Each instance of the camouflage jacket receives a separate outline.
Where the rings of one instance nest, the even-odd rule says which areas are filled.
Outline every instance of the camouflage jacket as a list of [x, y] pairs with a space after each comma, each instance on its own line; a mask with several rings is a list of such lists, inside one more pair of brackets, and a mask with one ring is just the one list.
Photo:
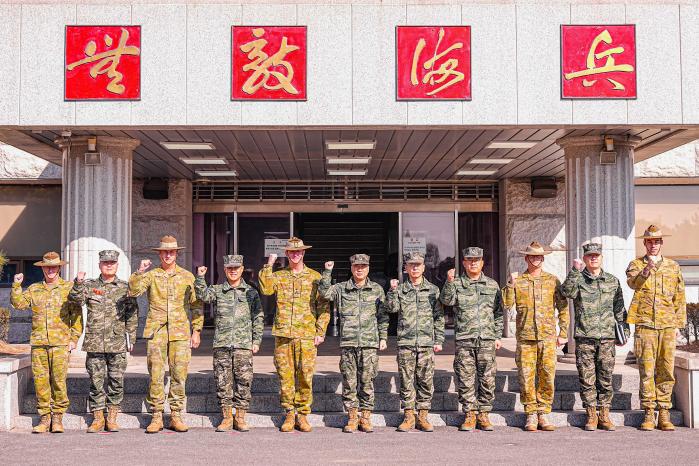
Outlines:
[[391, 313], [398, 313], [398, 346], [409, 346], [428, 347], [436, 345], [443, 345], [445, 324], [443, 307], [439, 299], [439, 288], [423, 278], [422, 283], [415, 288], [409, 280], [400, 285], [394, 290], [390, 290], [387, 294], [387, 311]]
[[29, 286], [24, 292], [19, 284], [13, 283], [11, 293], [11, 305], [19, 310], [32, 309], [32, 330], [30, 340], [30, 344], [34, 346], [66, 346], [70, 342], [77, 343], [82, 331], [82, 311], [80, 307], [67, 299], [72, 287], [72, 282], [67, 282], [59, 278], [58, 283], [52, 287], [47, 286], [45, 282], [36, 283]]
[[130, 341], [134, 344], [136, 340], [136, 332], [138, 324], [138, 306], [135, 298], [128, 297], [128, 283], [123, 280], [116, 279], [112, 282], [104, 282], [101, 276], [93, 280], [85, 280], [81, 283], [75, 282], [67, 298], [81, 307], [84, 303], [87, 308], [86, 331], [82, 349], [88, 352], [111, 353], [121, 353], [127, 351], [125, 335], [128, 333]]
[[261, 293], [265, 295], [276, 294], [277, 307], [272, 332], [274, 336], [290, 338], [312, 339], [316, 336], [324, 336], [329, 322], [329, 303], [318, 293], [318, 283], [321, 277], [318, 272], [305, 266], [302, 272], [295, 274], [288, 267], [273, 273], [271, 266], [265, 265], [259, 273], [259, 281]]
[[207, 286], [204, 277], [198, 276], [195, 281], [195, 289], [197, 298], [204, 303], [216, 303], [215, 320], [215, 332], [213, 347], [231, 347], [241, 349], [252, 349], [253, 344], [259, 346], [262, 339], [264, 324], [264, 314], [259, 294], [256, 290], [241, 279], [240, 284], [234, 288], [227, 281], [222, 284]]
[[387, 340], [389, 317], [385, 310], [385, 294], [383, 288], [376, 283], [367, 279], [363, 287], [359, 289], [353, 279], [331, 285], [331, 270], [324, 270], [318, 289], [325, 299], [336, 303], [340, 319], [340, 347], [367, 347], [378, 348], [380, 340]]
[[143, 334], [144, 338], [151, 338], [162, 327], [167, 325], [168, 337], [169, 341], [189, 340], [191, 336], [189, 318], [188, 314], [191, 310], [191, 328], [196, 331], [201, 331], [204, 322], [202, 303], [196, 299], [194, 288], [194, 277], [192, 273], [176, 265], [174, 273], [170, 274], [159, 267], [143, 273], [136, 272], [129, 278], [129, 296], [136, 297], [148, 291], [149, 308]]
[[633, 260], [629, 265], [626, 272], [628, 286], [635, 291], [629, 309], [627, 322], [644, 327], [659, 329], [670, 328], [684, 328], [686, 324], [686, 301], [684, 280], [678, 263], [670, 259], [664, 258], [650, 273], [648, 277], [644, 277], [640, 272], [648, 265], [646, 256]]
[[496, 281], [481, 273], [480, 279], [472, 280], [467, 275], [463, 275], [451, 282], [447, 282], [443, 288], [440, 297], [442, 304], [449, 306], [455, 306], [455, 341], [469, 339], [496, 340], [502, 338], [503, 326], [503, 311], [501, 291]]
[[[542, 271], [541, 277], [533, 277], [527, 271], [518, 277], [513, 286], [509, 284], [503, 288], [503, 300], [505, 309], [509, 309], [516, 304], [516, 335], [518, 340], [543, 340], [557, 337], [568, 338], [569, 314], [567, 299], [560, 293], [560, 282], [554, 275]], [[556, 329], [556, 310], [558, 310], [558, 321], [559, 331], [557, 336]]]
[[626, 316], [626, 310], [624, 304], [623, 294], [619, 280], [612, 274], [601, 271], [598, 276], [594, 277], [585, 269], [581, 272], [574, 268], [570, 272], [561, 286], [560, 290], [563, 296], [573, 300], [575, 324], [574, 329], [574, 337], [580, 337], [596, 339], [615, 339], [615, 328], [616, 322], [624, 323], [627, 338], [629, 333], [628, 326], [625, 322]]

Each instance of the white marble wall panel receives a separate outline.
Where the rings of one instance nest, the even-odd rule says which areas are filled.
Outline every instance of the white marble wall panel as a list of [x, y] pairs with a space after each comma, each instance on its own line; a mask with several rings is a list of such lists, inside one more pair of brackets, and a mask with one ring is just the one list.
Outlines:
[[699, 124], [699, 4], [691, 5], [686, 5], [682, 4], [680, 8], [681, 49], [682, 75], [682, 100], [683, 122], [686, 124]]
[[20, 103], [20, 45], [21, 5], [0, 5], [0, 16], [4, 23], [0, 29], [0, 75], [0, 88], [3, 92], [0, 96], [0, 124], [15, 125], [19, 123]]

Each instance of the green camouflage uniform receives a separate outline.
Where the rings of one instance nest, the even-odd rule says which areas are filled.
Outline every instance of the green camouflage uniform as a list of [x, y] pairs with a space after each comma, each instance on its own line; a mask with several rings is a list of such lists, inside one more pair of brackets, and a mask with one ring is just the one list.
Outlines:
[[[573, 300], [575, 323], [574, 329], [576, 360], [579, 375], [580, 389], [583, 407], [611, 407], [613, 395], [612, 379], [615, 363], [615, 330], [616, 322], [622, 322], [625, 326], [626, 312], [624, 305], [623, 294], [619, 280], [611, 274], [603, 271], [595, 278], [585, 268], [582, 272], [573, 268], [561, 286], [561, 292], [565, 297]], [[628, 337], [628, 327], [625, 331]]]
[[671, 398], [675, 381], [674, 374], [674, 358], [676, 342], [675, 330], [684, 328], [686, 324], [686, 302], [684, 281], [678, 263], [664, 257], [650, 273], [648, 277], [644, 277], [641, 272], [649, 262], [645, 255], [631, 262], [626, 271], [628, 284], [635, 292], [629, 309], [627, 322], [635, 325], [634, 348], [638, 361], [640, 376], [640, 396], [642, 409], [664, 408], [669, 410], [672, 406]]
[[454, 363], [453, 364], [459, 400], [462, 406], [463, 412], [476, 411], [487, 412], [492, 411], [495, 394], [496, 372], [496, 359], [495, 340], [502, 338], [503, 326], [503, 312], [501, 291], [496, 281], [482, 274], [478, 279], [470, 279], [466, 274], [444, 285], [440, 297], [441, 302], [447, 306], [455, 306], [455, 337], [456, 343]]
[[387, 312], [398, 313], [398, 351], [397, 358], [400, 380], [401, 409], [430, 410], [434, 388], [433, 382], [434, 370], [434, 355], [433, 346], [444, 344], [444, 309], [439, 299], [439, 289], [423, 277], [421, 284], [415, 286], [408, 280], [394, 290], [387, 292]]
[[213, 360], [214, 374], [217, 385], [217, 395], [221, 407], [233, 407], [248, 410], [252, 396], [253, 368], [253, 358], [252, 347], [261, 345], [264, 322], [264, 314], [258, 292], [243, 280], [234, 288], [227, 281], [220, 285], [207, 286], [203, 277], [196, 277], [195, 286], [197, 298], [203, 302], [216, 304], [215, 321], [215, 333], [213, 345]]
[[378, 372], [378, 357], [377, 350], [380, 340], [386, 340], [389, 320], [385, 310], [385, 293], [381, 286], [367, 279], [363, 287], [358, 288], [353, 279], [331, 285], [331, 270], [324, 270], [319, 289], [324, 298], [336, 304], [340, 319], [340, 345], [341, 349], [340, 370], [343, 377], [343, 402], [346, 409], [356, 408], [373, 411], [374, 407], [374, 380]]
[[69, 295], [69, 300], [81, 306], [85, 303], [87, 310], [86, 331], [82, 349], [87, 352], [86, 367], [90, 380], [90, 390], [88, 403], [90, 411], [102, 410], [107, 406], [120, 406], [124, 395], [124, 375], [127, 365], [127, 352], [126, 335], [128, 334], [131, 344], [135, 343], [138, 323], [138, 306], [135, 299], [127, 296], [129, 283], [115, 278], [112, 282], [104, 282], [101, 276], [93, 280], [84, 280], [81, 284], [76, 280]]
[[176, 265], [173, 273], [169, 273], [159, 267], [153, 270], [142, 273], [136, 272], [131, 275], [129, 282], [129, 296], [136, 297], [148, 291], [149, 307], [143, 337], [147, 339], [147, 358], [148, 370], [151, 378], [146, 402], [153, 412], [163, 412], [165, 400], [164, 380], [166, 363], [169, 367], [171, 381], [168, 398], [171, 411], [176, 412], [183, 411], [186, 405], [185, 387], [189, 362], [191, 358], [190, 340], [191, 336], [189, 314], [191, 310], [191, 326], [193, 331], [201, 331], [203, 324], [203, 311], [201, 302], [196, 299], [194, 288], [194, 277], [192, 273]]
[[[540, 277], [534, 277], [527, 272], [518, 277], [513, 285], [509, 284], [503, 288], [503, 300], [506, 310], [516, 304], [516, 335], [517, 339], [516, 360], [518, 368], [522, 403], [527, 414], [549, 414], [553, 404], [556, 358], [556, 337], [567, 339], [569, 320], [568, 302], [560, 291], [560, 282], [554, 275], [542, 271]], [[556, 332], [556, 309], [558, 313], [559, 332]]]
[[68, 348], [70, 342], [76, 344], [82, 332], [82, 313], [80, 307], [68, 301], [68, 295], [72, 287], [72, 282], [67, 282], [59, 278], [55, 285], [49, 286], [44, 282], [32, 284], [23, 292], [19, 283], [12, 283], [11, 304], [18, 310], [32, 309], [32, 330], [30, 339], [32, 371], [37, 399], [37, 408], [40, 416], [52, 413], [61, 414], [67, 411], [69, 404], [66, 382], [70, 355]]
[[312, 383], [317, 350], [314, 344], [314, 337], [319, 336], [324, 337], [330, 319], [328, 302], [318, 293], [318, 283], [321, 277], [318, 272], [305, 266], [300, 273], [294, 274], [289, 267], [273, 273], [271, 265], [265, 265], [259, 273], [260, 292], [265, 295], [276, 294], [277, 307], [272, 332], [275, 337], [275, 348], [274, 361], [280, 380], [280, 403], [287, 412], [295, 410], [300, 414], [310, 414], [313, 399]]

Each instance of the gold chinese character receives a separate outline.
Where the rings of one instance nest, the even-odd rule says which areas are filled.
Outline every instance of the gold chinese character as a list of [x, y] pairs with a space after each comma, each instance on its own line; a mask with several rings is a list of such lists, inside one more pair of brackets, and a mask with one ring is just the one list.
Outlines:
[[[292, 84], [294, 74], [294, 70], [290, 63], [284, 60], [286, 55], [296, 50], [300, 50], [298, 46], [288, 45], [288, 39], [283, 36], [279, 50], [271, 56], [267, 55], [263, 50], [269, 42], [261, 37], [265, 34], [264, 28], [257, 28], [252, 31], [256, 39], [240, 46], [240, 50], [246, 53], [251, 62], [243, 66], [243, 71], [255, 70], [243, 85], [242, 90], [249, 95], [253, 94], [262, 87], [268, 90], [275, 90], [282, 89], [288, 93], [293, 94], [298, 94], [299, 92]], [[274, 71], [269, 68], [273, 66], [278, 66], [282, 67], [286, 70], [286, 74], [280, 71]], [[268, 84], [270, 77], [274, 77], [279, 82], [276, 84]]]
[[[138, 56], [140, 52], [139, 48], [135, 46], [126, 46], [130, 33], [125, 29], [121, 27], [121, 35], [117, 47], [98, 54], [96, 54], [97, 46], [95, 41], [89, 41], [84, 50], [86, 58], [67, 65], [67, 69], [70, 71], [82, 65], [95, 62], [98, 62], [90, 68], [90, 76], [94, 79], [99, 75], [106, 73], [111, 80], [107, 86], [107, 90], [116, 94], [121, 94], [125, 92], [125, 87], [121, 82], [123, 74], [117, 71], [117, 67], [123, 55], [131, 55]], [[104, 34], [104, 42], [107, 47], [112, 47], [113, 43], [113, 38], [108, 34]]]
[[[422, 84], [428, 83], [432, 86], [443, 83], [450, 77], [453, 78], [441, 86], [428, 92], [427, 95], [434, 95], [447, 88], [459, 82], [464, 80], [464, 74], [456, 70], [459, 64], [459, 60], [455, 58], [450, 58], [440, 64], [435, 71], [435, 63], [454, 50], [460, 49], [464, 46], [462, 42], [457, 42], [439, 54], [439, 48], [445, 34], [444, 28], [440, 28], [438, 40], [432, 58], [424, 62], [422, 66], [426, 70], [430, 70], [422, 79]], [[420, 56], [426, 45], [425, 39], [420, 38], [414, 52], [411, 71], [411, 82], [413, 86], [417, 86], [419, 82], [417, 75], [417, 70]]]
[[[633, 72], [634, 69], [632, 65], [626, 64], [616, 65], [614, 55], [624, 53], [624, 47], [617, 47], [611, 48], [596, 54], [597, 47], [603, 42], [610, 46], [612, 42], [612, 38], [609, 32], [605, 29], [594, 39], [589, 50], [586, 61], [587, 69], [575, 72], [564, 74], [565, 78], [569, 80], [574, 78], [612, 72]], [[606, 78], [613, 86], [613, 90], [624, 90], [625, 88], [622, 84], [615, 80], [610, 78]], [[582, 86], [589, 87], [595, 84], [597, 80], [591, 80], [583, 79]], [[598, 68], [595, 60], [600, 60], [606, 58], [605, 64]]]

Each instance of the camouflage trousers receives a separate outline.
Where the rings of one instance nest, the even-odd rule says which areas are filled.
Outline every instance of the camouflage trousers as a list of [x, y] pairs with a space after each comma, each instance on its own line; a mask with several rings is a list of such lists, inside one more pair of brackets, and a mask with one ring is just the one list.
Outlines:
[[186, 397], [185, 386], [187, 377], [188, 367], [191, 357], [190, 340], [169, 341], [167, 326], [163, 326], [155, 332], [153, 336], [147, 343], [147, 364], [150, 377], [149, 391], [146, 397], [146, 401], [152, 412], [163, 412], [165, 402], [165, 385], [164, 381], [166, 369], [166, 364], [169, 368], [170, 378], [170, 384], [168, 396], [168, 401], [171, 411], [183, 411], [186, 406]]
[[432, 347], [414, 347], [398, 346], [397, 358], [400, 382], [400, 389], [401, 409], [430, 409], [434, 388], [433, 380], [434, 376], [434, 353]]
[[123, 399], [124, 393], [124, 375], [127, 365], [127, 353], [107, 353], [87, 352], [85, 365], [90, 379], [90, 385], [88, 405], [90, 411], [103, 410], [107, 406], [115, 406], [119, 407]]
[[637, 357], [640, 377], [640, 399], [642, 408], [656, 409], [656, 407], [668, 409], [672, 407], [672, 394], [675, 381], [674, 372], [674, 364], [676, 341], [675, 328], [655, 329], [637, 326], [635, 330], [634, 341], [634, 351]]
[[495, 342], [491, 340], [468, 339], [463, 341], [457, 341], [453, 366], [455, 375], [458, 396], [463, 412], [475, 411], [488, 412], [492, 411], [495, 394], [496, 372], [496, 357]]
[[378, 356], [376, 348], [362, 347], [342, 347], [339, 367], [343, 378], [342, 389], [343, 404], [348, 411], [351, 408], [373, 411], [375, 398], [374, 393], [374, 380], [378, 372]]
[[540, 413], [547, 414], [551, 412], [554, 394], [554, 389], [556, 362], [556, 339], [542, 340], [522, 340], [517, 342], [516, 354], [515, 358], [518, 369], [521, 399], [526, 414]]
[[275, 337], [274, 363], [280, 380], [280, 402], [285, 411], [295, 411], [300, 414], [310, 414], [313, 397], [312, 386], [317, 350], [312, 339], [293, 339], [281, 337]]
[[31, 346], [31, 364], [37, 400], [37, 410], [39, 415], [44, 415], [52, 413], [65, 413], [69, 406], [69, 401], [66, 382], [68, 370], [70, 353], [67, 346]]
[[233, 407], [248, 410], [252, 396], [253, 366], [253, 355], [251, 350], [228, 347], [215, 347], [213, 351], [213, 366], [217, 389], [217, 396], [221, 407]]
[[578, 369], [581, 399], [584, 407], [611, 407], [613, 392], [612, 378], [614, 369], [616, 352], [615, 345], [615, 340], [608, 339], [576, 338], [575, 345], [576, 364]]

